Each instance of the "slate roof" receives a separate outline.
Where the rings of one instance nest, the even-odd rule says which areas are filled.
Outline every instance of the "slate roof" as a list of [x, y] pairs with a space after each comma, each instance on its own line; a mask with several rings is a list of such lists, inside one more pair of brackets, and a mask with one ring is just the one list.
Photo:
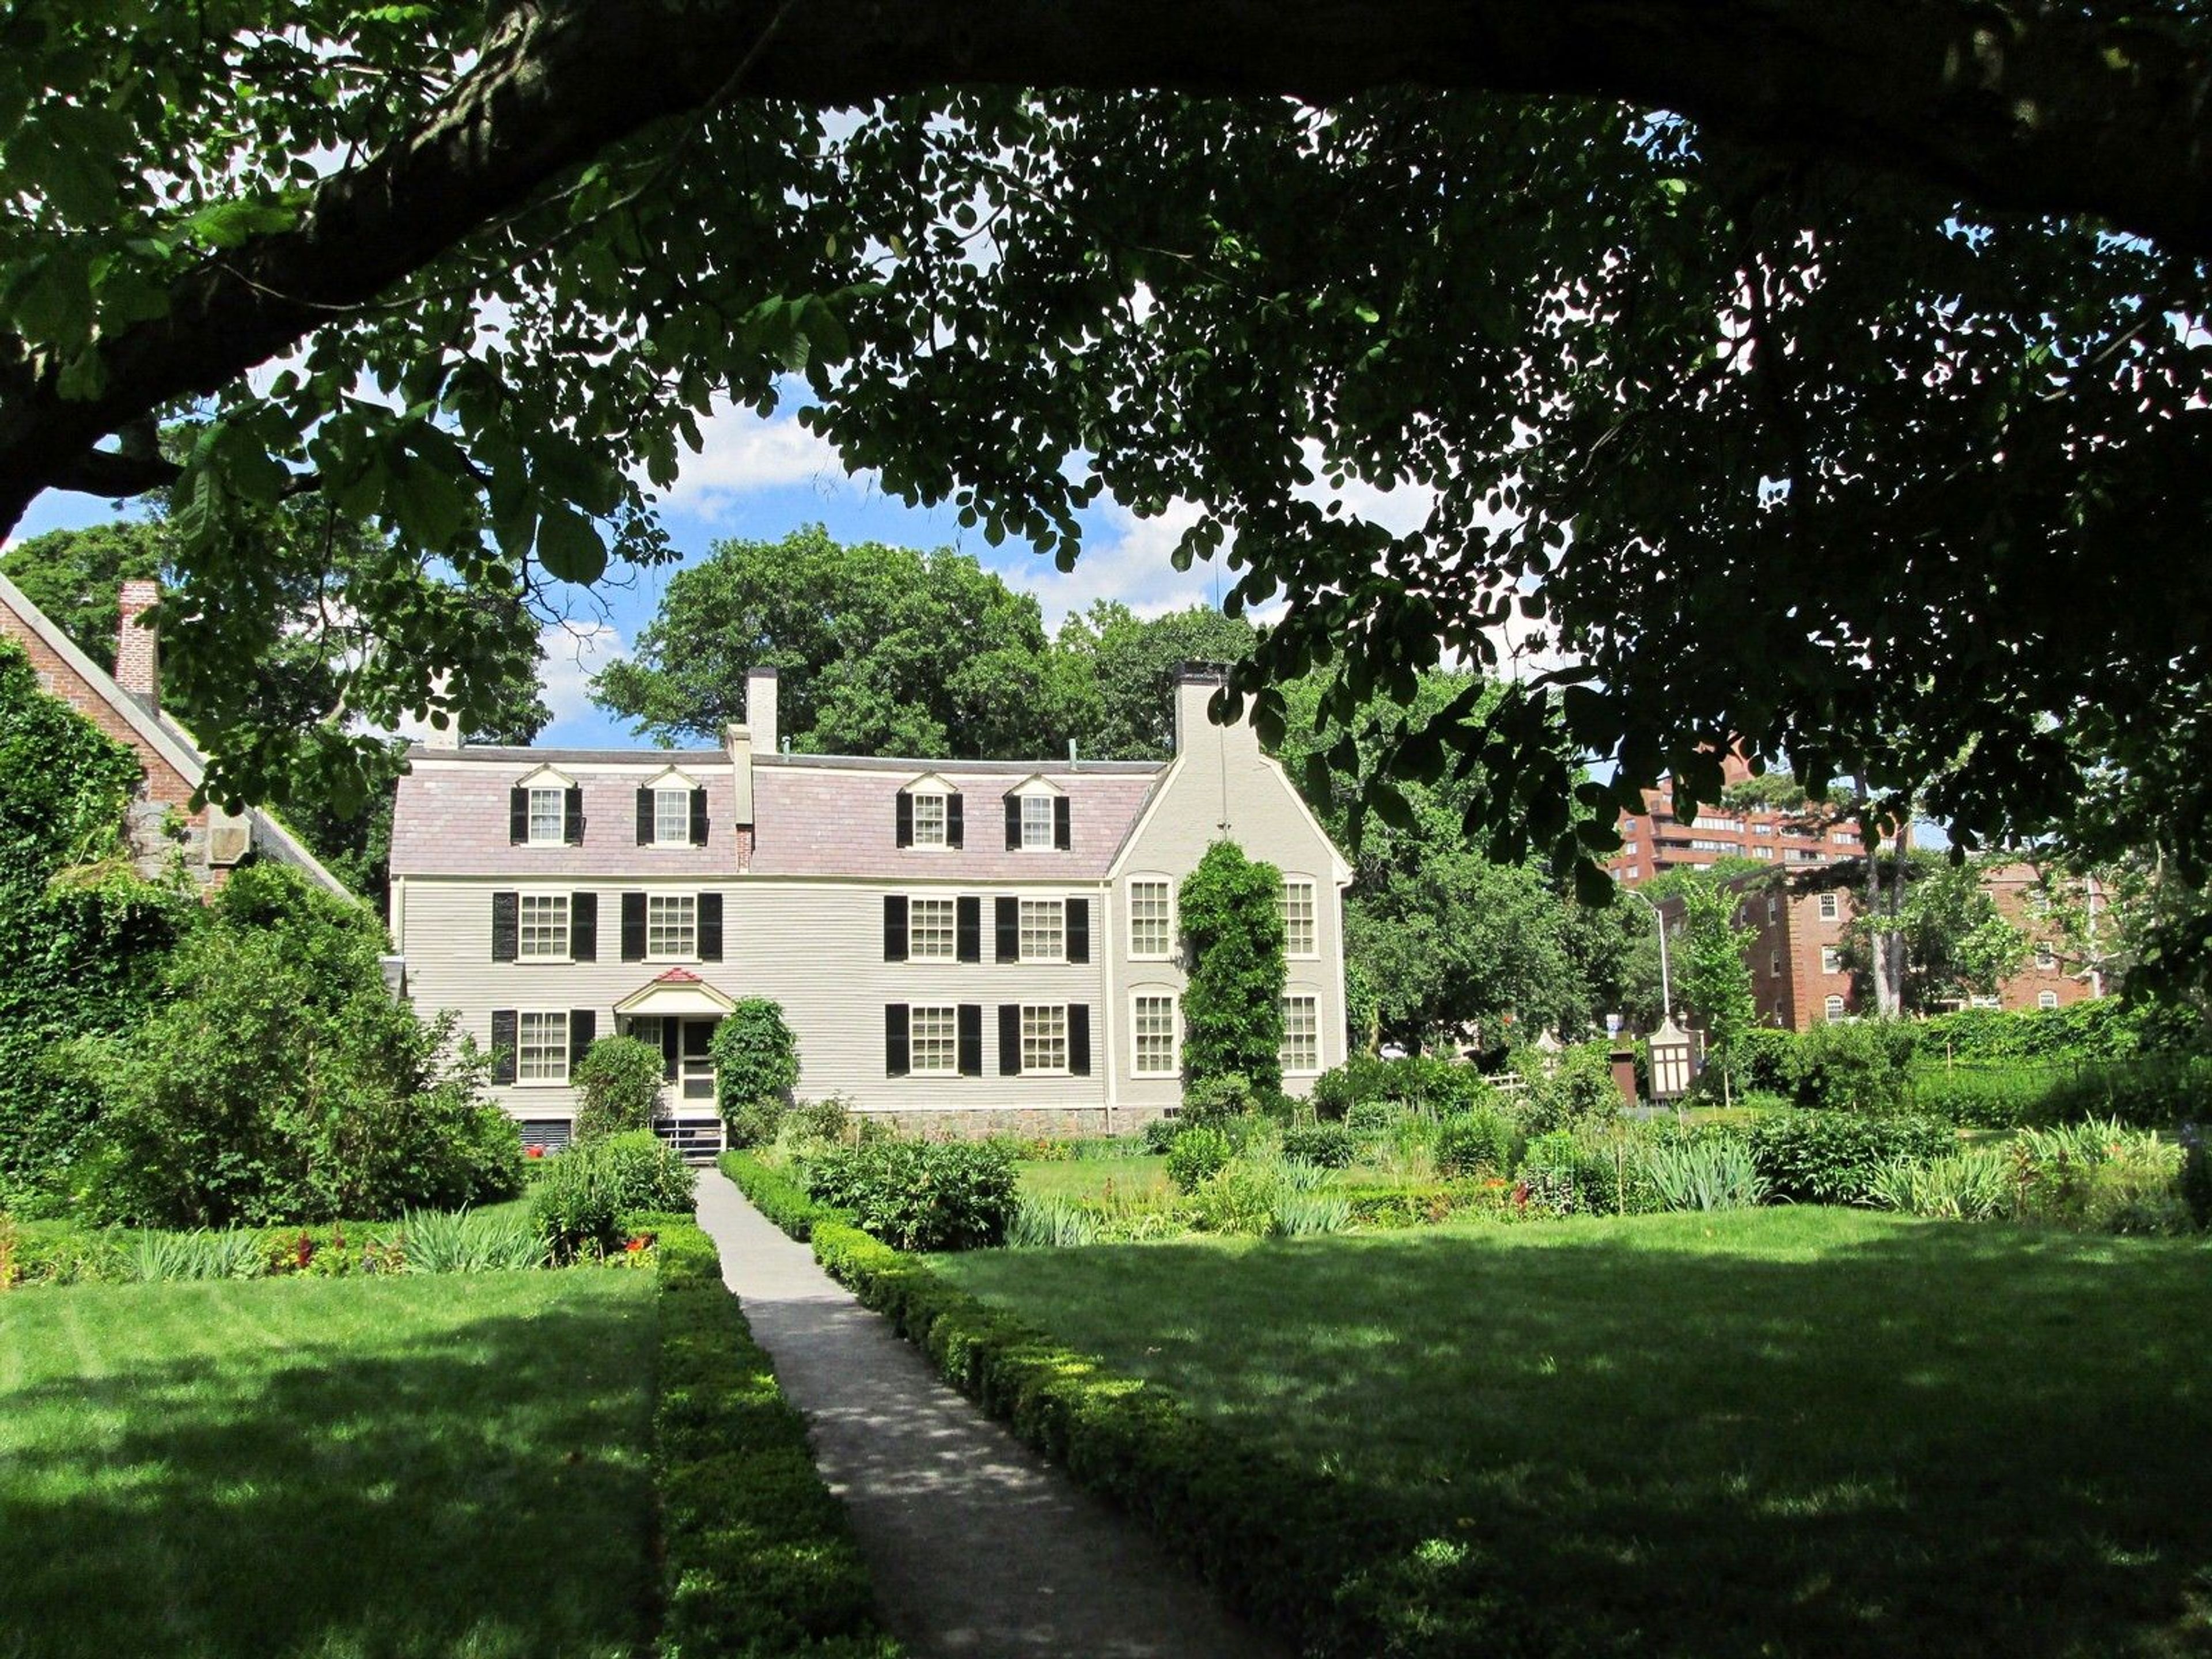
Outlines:
[[[754, 818], [749, 854], [736, 822], [732, 763], [726, 751], [538, 750], [471, 747], [458, 750], [413, 750], [414, 769], [399, 781], [390, 863], [393, 874], [628, 878], [658, 875], [859, 878], [903, 881], [1103, 880], [1165, 768], [1164, 762], [994, 762], [806, 756], [753, 757]], [[692, 774], [708, 789], [708, 843], [667, 848], [636, 845], [635, 802], [642, 768], [672, 763]], [[583, 792], [584, 838], [582, 846], [517, 846], [510, 841], [509, 789], [543, 764], [567, 772]], [[903, 784], [927, 774], [960, 790], [966, 802], [963, 849], [899, 848], [895, 845], [895, 797]], [[1045, 778], [1070, 798], [1070, 850], [1008, 851], [1004, 843], [1002, 796], [1011, 788], [1036, 775]]]

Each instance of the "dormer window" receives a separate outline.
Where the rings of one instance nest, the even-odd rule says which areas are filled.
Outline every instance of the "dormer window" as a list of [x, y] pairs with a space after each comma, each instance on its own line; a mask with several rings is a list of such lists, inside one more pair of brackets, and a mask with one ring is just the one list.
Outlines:
[[636, 797], [636, 843], [641, 847], [668, 848], [706, 845], [708, 838], [708, 791], [686, 775], [672, 768], [638, 788]]
[[1022, 798], [1021, 842], [1024, 850], [1049, 848], [1052, 844], [1054, 799], [1049, 797], [1032, 795]]
[[1069, 850], [1072, 846], [1070, 800], [1067, 796], [1048, 781], [1036, 776], [1017, 787], [1005, 797], [1006, 847], [1008, 851]]
[[510, 841], [514, 845], [551, 846], [581, 844], [583, 834], [582, 792], [573, 779], [546, 766], [512, 785], [510, 792]]
[[690, 792], [685, 789], [663, 787], [653, 790], [654, 806], [654, 842], [656, 845], [689, 845], [690, 838]]
[[929, 775], [904, 786], [895, 799], [895, 845], [901, 848], [960, 849], [963, 843], [963, 799], [958, 791], [940, 777]]

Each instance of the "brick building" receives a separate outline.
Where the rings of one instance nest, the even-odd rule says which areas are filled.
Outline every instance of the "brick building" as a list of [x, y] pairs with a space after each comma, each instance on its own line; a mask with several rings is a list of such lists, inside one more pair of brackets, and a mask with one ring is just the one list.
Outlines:
[[[1772, 878], [1748, 873], [1733, 884], [1739, 896], [1735, 923], [1752, 935], [1747, 945], [1758, 1020], [1763, 1025], [1796, 1030], [1863, 1014], [1863, 1000], [1844, 962], [1843, 945], [1862, 899], [1863, 866], [1854, 861], [1850, 870], [1784, 872]], [[2000, 982], [1995, 996], [1972, 998], [1973, 1005], [2015, 1011], [2059, 1008], [2105, 994], [2103, 971], [2055, 924], [2039, 873], [2027, 863], [1991, 867], [1982, 878], [2000, 914], [2022, 931], [2031, 943], [2032, 956], [2020, 971]], [[2093, 879], [2082, 895], [2092, 934], [2104, 908], [2104, 896]], [[1667, 900], [1658, 906], [1672, 939], [1681, 928], [1680, 901]]]
[[0, 632], [25, 648], [42, 687], [136, 753], [142, 769], [142, 786], [129, 807], [125, 833], [143, 873], [157, 875], [178, 858], [202, 885], [218, 885], [231, 869], [256, 855], [295, 866], [334, 894], [352, 896], [273, 816], [257, 809], [236, 816], [212, 805], [194, 805], [192, 799], [205, 775], [205, 760], [189, 732], [161, 709], [159, 692], [159, 644], [153, 629], [140, 620], [159, 601], [159, 587], [150, 580], [125, 580], [119, 594], [121, 618], [114, 675], [106, 673], [8, 579], [0, 576]]
[[[1708, 805], [1690, 822], [1680, 821], [1674, 814], [1670, 781], [1662, 781], [1659, 787], [1644, 791], [1642, 811], [1619, 815], [1621, 849], [1608, 860], [1607, 869], [1625, 885], [1638, 886], [1672, 870], [1707, 868], [1723, 857], [1749, 859], [1790, 871], [1822, 867], [1856, 856], [1862, 846], [1854, 823], [1826, 822], [1802, 812], [1769, 808], [1736, 810]], [[1743, 758], [1732, 753], [1723, 759], [1724, 785], [1747, 781], [1754, 775]]]

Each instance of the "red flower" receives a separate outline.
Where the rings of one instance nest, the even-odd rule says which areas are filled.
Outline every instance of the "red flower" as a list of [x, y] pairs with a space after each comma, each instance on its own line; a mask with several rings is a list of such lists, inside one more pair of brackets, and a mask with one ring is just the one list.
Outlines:
[[626, 1251], [632, 1254], [641, 1252], [648, 1247], [650, 1241], [646, 1236], [636, 1236], [629, 1239], [624, 1247]]
[[544, 1155], [544, 1149], [538, 1146], [531, 1146], [525, 1148], [526, 1158], [531, 1159], [541, 1159]]

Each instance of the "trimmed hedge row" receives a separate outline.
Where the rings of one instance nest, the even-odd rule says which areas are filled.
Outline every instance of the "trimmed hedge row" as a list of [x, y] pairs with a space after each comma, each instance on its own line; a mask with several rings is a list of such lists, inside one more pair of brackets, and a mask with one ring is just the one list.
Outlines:
[[813, 1250], [825, 1269], [925, 1352], [943, 1376], [1080, 1484], [1139, 1518], [1167, 1547], [1249, 1616], [1281, 1629], [1313, 1651], [1380, 1652], [1370, 1629], [1352, 1629], [1340, 1604], [1348, 1575], [1389, 1540], [1389, 1528], [1331, 1478], [1239, 1442], [1194, 1419], [1164, 1389], [1118, 1375], [939, 1278], [921, 1259], [897, 1252], [855, 1226], [818, 1218], [813, 1226]]
[[805, 1242], [811, 1238], [812, 1227], [818, 1218], [850, 1223], [851, 1214], [813, 1198], [799, 1182], [782, 1170], [773, 1168], [749, 1152], [731, 1150], [720, 1155], [720, 1169], [770, 1222], [796, 1241]]
[[653, 1217], [659, 1226], [658, 1308], [660, 1334], [653, 1455], [662, 1508], [665, 1608], [659, 1650], [668, 1659], [896, 1659], [902, 1650], [876, 1625], [872, 1586], [841, 1506], [823, 1486], [812, 1461], [803, 1419], [781, 1396], [768, 1356], [754, 1342], [737, 1300], [723, 1287], [716, 1246], [688, 1217]]

